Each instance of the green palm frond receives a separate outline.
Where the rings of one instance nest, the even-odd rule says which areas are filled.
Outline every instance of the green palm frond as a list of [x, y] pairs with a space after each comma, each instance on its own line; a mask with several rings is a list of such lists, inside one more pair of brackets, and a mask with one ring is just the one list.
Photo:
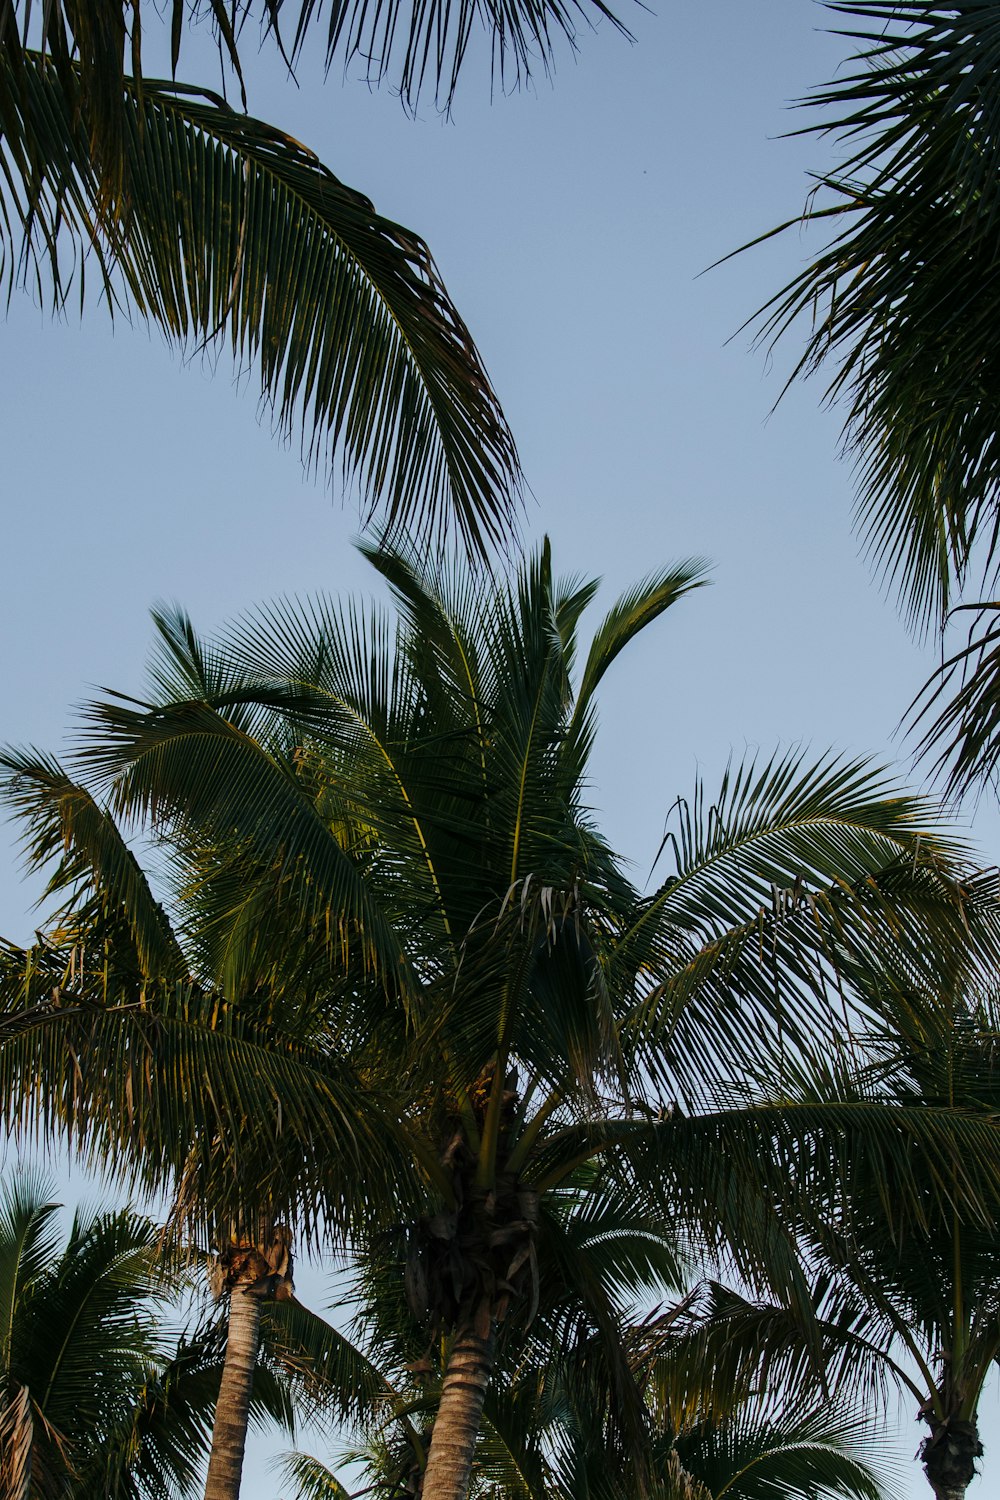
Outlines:
[[974, 613], [966, 644], [941, 663], [909, 708], [910, 727], [923, 729], [917, 752], [930, 761], [934, 771], [943, 774], [948, 793], [957, 793], [995, 781], [1000, 752], [1000, 631], [996, 623], [997, 603], [960, 606]]
[[406, 523], [427, 539], [453, 529], [466, 549], [479, 553], [510, 534], [521, 481], [515, 446], [470, 335], [443, 287], [427, 247], [418, 236], [377, 214], [368, 199], [339, 182], [307, 149], [279, 131], [232, 109], [222, 99], [174, 83], [121, 77], [117, 109], [126, 197], [109, 204], [107, 178], [63, 69], [40, 54], [22, 53], [15, 68], [10, 47], [0, 45], [0, 165], [8, 195], [0, 221], [0, 276], [8, 283], [29, 278], [42, 299], [63, 306], [75, 274], [84, 286], [88, 260], [111, 305], [123, 299], [183, 348], [230, 345], [236, 359], [254, 361], [260, 372], [262, 401], [283, 433], [302, 429], [304, 458], [341, 471], [391, 532]]
[[651, 575], [626, 592], [615, 604], [604, 619], [592, 639], [578, 690], [575, 715], [578, 721], [587, 713], [597, 686], [615, 659], [642, 630], [673, 604], [692, 591], [707, 585], [709, 565], [704, 559], [692, 558]]
[[351, 1493], [322, 1461], [305, 1452], [294, 1452], [283, 1455], [274, 1465], [282, 1486], [288, 1488], [298, 1500], [351, 1500]]
[[46, 1271], [56, 1253], [58, 1236], [57, 1226], [53, 1221], [59, 1205], [52, 1201], [47, 1185], [39, 1174], [23, 1171], [7, 1184], [0, 1200], [0, 1361], [9, 1368], [17, 1313], [21, 1300]]
[[991, 567], [996, 540], [1000, 446], [993, 416], [1000, 384], [991, 310], [997, 295], [996, 219], [1000, 156], [998, 68], [1000, 64], [1000, 29], [994, 8], [974, 0], [840, 0], [827, 8], [846, 21], [845, 35], [860, 48], [842, 77], [805, 101], [822, 115], [811, 131], [833, 136], [848, 154], [837, 170], [820, 178], [800, 222], [831, 226], [835, 235], [813, 261], [760, 312], [762, 340], [773, 341], [806, 316], [811, 326], [796, 374], [833, 367], [827, 395], [847, 402], [846, 440], [857, 461], [859, 524], [872, 557], [898, 589], [911, 620], [918, 627], [942, 618], [967, 576], [979, 541]]
[[[675, 871], [655, 893], [637, 905], [630, 925], [615, 946], [613, 964], [635, 975], [635, 1029], [654, 1050], [649, 1064], [667, 1086], [684, 1091], [747, 1060], [764, 1035], [783, 1035], [799, 1047], [823, 1034], [844, 998], [840, 980], [855, 952], [866, 952], [871, 945], [894, 945], [916, 965], [975, 955], [968, 942], [968, 915], [980, 898], [955, 880], [965, 852], [959, 842], [933, 832], [934, 811], [867, 764], [828, 757], [812, 763], [802, 752], [790, 752], [729, 769], [713, 802], [700, 784], [691, 802], [679, 802], [662, 848], [672, 854]], [[995, 904], [987, 899], [981, 917], [984, 952], [997, 942]]]
[[884, 1469], [883, 1446], [866, 1413], [845, 1412], [826, 1404], [810, 1409], [797, 1402], [782, 1409], [757, 1398], [719, 1424], [704, 1423], [677, 1435], [673, 1446], [685, 1471], [716, 1500], [776, 1500], [814, 1500], [821, 1495], [841, 1500], [880, 1500], [891, 1491]]
[[[281, 878], [274, 896], [326, 924], [335, 948], [360, 952], [365, 963], [387, 975], [391, 983], [406, 982], [406, 963], [397, 938], [375, 893], [298, 775], [293, 745], [268, 745], [247, 732], [238, 713], [224, 713], [203, 702], [190, 701], [150, 712], [122, 701], [96, 705], [91, 716], [94, 729], [85, 759], [86, 769], [113, 787], [116, 803], [128, 816], [147, 816], [155, 827], [174, 824], [182, 834], [216, 846]], [[224, 981], [234, 989], [242, 981], [235, 948], [231, 950]], [[217, 914], [225, 938], [240, 915], [240, 907]]]
[[135, 942], [137, 957], [145, 973], [168, 978], [184, 978], [189, 967], [162, 907], [153, 895], [146, 877], [114, 821], [85, 788], [73, 782], [55, 759], [33, 751], [0, 751], [0, 794], [24, 827], [23, 841], [29, 865], [35, 870], [44, 870], [54, 858], [60, 860], [41, 897], [70, 892], [62, 920], [69, 923], [95, 889], [100, 900], [122, 915]]

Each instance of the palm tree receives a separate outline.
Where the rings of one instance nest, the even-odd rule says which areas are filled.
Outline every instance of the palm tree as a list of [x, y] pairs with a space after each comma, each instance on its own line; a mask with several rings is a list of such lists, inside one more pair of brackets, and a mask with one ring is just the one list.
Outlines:
[[[997, 1274], [995, 1219], [965, 1213], [925, 1191], [922, 1210], [905, 1235], [895, 1238], [886, 1232], [884, 1204], [896, 1187], [892, 1179], [876, 1179], [868, 1170], [855, 1178], [851, 1201], [817, 1241], [817, 1251], [842, 1287], [840, 1320], [853, 1313], [853, 1332], [892, 1357], [894, 1374], [916, 1403], [918, 1416], [929, 1431], [920, 1448], [925, 1474], [937, 1500], [962, 1500], [983, 1451], [977, 1413], [987, 1378], [1000, 1361], [1000, 1278]], [[994, 1115], [1000, 1103], [1000, 1007], [995, 990], [977, 993], [960, 982], [927, 995], [883, 974], [870, 996], [882, 1023], [867, 1040], [870, 1075], [883, 1095], [910, 1108], [932, 1107], [943, 1101], [972, 1115]], [[957, 1152], [948, 1175], [955, 1181], [964, 1168]]]
[[[225, 1341], [211, 1406], [207, 1500], [238, 1496], [247, 1431], [270, 1303], [288, 1304], [293, 1295], [290, 1236], [277, 1217], [283, 1214], [314, 1234], [319, 1204], [345, 1200], [337, 1230], [345, 1232], [360, 1203], [369, 1213], [387, 1193], [386, 1124], [377, 1095], [357, 1078], [346, 1038], [324, 1032], [325, 1012], [295, 1017], [292, 985], [281, 990], [287, 1024], [274, 1025], [271, 993], [243, 993], [238, 1016], [219, 991], [191, 978], [191, 962], [115, 821], [54, 762], [13, 761], [35, 834], [35, 858], [44, 863], [53, 846], [68, 847], [51, 886], [71, 893], [51, 933], [27, 953], [8, 944], [1, 962], [8, 1025], [1, 1039], [14, 1101], [8, 1120], [20, 1118], [29, 1130], [60, 1123], [82, 1142], [98, 1141], [104, 1164], [148, 1191], [173, 1191], [175, 1229], [201, 1233], [217, 1245], [212, 1279], [216, 1297], [225, 1301]], [[301, 1309], [294, 1317], [300, 1345], [310, 1331]], [[406, 1178], [392, 1162], [397, 1194]], [[77, 1082], [63, 1089], [68, 1066]]]
[[[574, 685], [578, 622], [596, 585], [554, 583], [547, 547], [510, 584], [488, 592], [466, 578], [425, 572], [397, 552], [369, 553], [394, 590], [400, 618], [394, 634], [380, 617], [323, 603], [262, 609], [209, 646], [181, 615], [162, 615], [151, 703], [111, 699], [95, 706], [79, 767], [94, 791], [168, 840], [190, 971], [202, 977], [202, 1014], [223, 1015], [227, 1037], [210, 1036], [218, 1060], [230, 1034], [272, 1039], [258, 1055], [276, 1096], [228, 1067], [207, 1130], [189, 1096], [166, 1107], [172, 1151], [157, 1146], [141, 1170], [159, 1180], [194, 1150], [181, 1195], [204, 1205], [215, 1181], [234, 1213], [265, 1212], [290, 1199], [306, 1214], [350, 1215], [353, 1243], [371, 1260], [400, 1265], [440, 1393], [422, 1486], [426, 1500], [464, 1497], [493, 1372], [507, 1345], [528, 1339], [546, 1276], [570, 1288], [617, 1380], [620, 1439], [640, 1452], [645, 1411], [631, 1396], [615, 1312], [596, 1296], [558, 1209], [565, 1199], [609, 1192], [732, 1253], [739, 1272], [809, 1301], [789, 1229], [774, 1212], [808, 1163], [811, 1193], [836, 1193], [846, 1129], [857, 1133], [869, 1158], [901, 1172], [917, 1153], [933, 1189], [960, 1139], [968, 1163], [958, 1196], [966, 1210], [997, 1191], [992, 1120], [823, 1099], [720, 1105], [711, 1092], [774, 1045], [808, 1055], [833, 1026], [825, 984], [884, 945], [902, 945], [916, 966], [979, 956], [970, 932], [990, 935], [994, 905], [956, 880], [955, 847], [927, 831], [924, 809], [863, 766], [786, 757], [732, 771], [714, 802], [699, 791], [666, 843], [677, 867], [649, 897], [635, 891], [582, 801], [598, 684], [629, 640], [703, 580], [700, 564], [665, 570], [624, 596], [600, 625]], [[131, 1150], [133, 1119], [150, 1084], [119, 1041], [124, 1076], [70, 1068], [50, 1027], [32, 1026], [0, 1052], [7, 1109], [24, 1112], [24, 1077], [44, 1077], [49, 1119], [71, 1119], [117, 1158]], [[38, 759], [9, 757], [12, 795], [33, 823], [36, 860], [75, 840], [72, 800], [40, 798]], [[330, 1141], [351, 1138], [344, 1119], [357, 1123], [379, 1154], [359, 1194]], [[115, 890], [148, 947], [160, 942], [155, 906], [119, 873]], [[404, 1179], [421, 1183], [418, 1210], [392, 1223], [399, 1185], [382, 1181], [390, 1138]], [[350, 1079], [380, 1080], [382, 1145], [363, 1089], [317, 1104], [330, 1065], [342, 1092]], [[242, 1204], [231, 1162], [259, 1159]], [[152, 1148], [164, 1123], [150, 1109], [143, 1139]], [[104, 1008], [96, 1024], [108, 1040], [122, 1021]], [[108, 816], [88, 791], [88, 818]], [[915, 1211], [901, 1195], [896, 1225]]]
[[[700, 1370], [726, 1390], [746, 1391], [753, 1382], [815, 1391], [817, 1397], [831, 1390], [876, 1406], [892, 1386], [904, 1393], [927, 1431], [919, 1453], [936, 1500], [962, 1500], [983, 1450], [978, 1413], [986, 1381], [1000, 1361], [1000, 1285], [996, 1265], [996, 1216], [962, 1210], [954, 1201], [952, 1185], [961, 1182], [967, 1163], [960, 1149], [939, 1164], [941, 1193], [930, 1185], [930, 1173], [914, 1154], [904, 1169], [870, 1161], [859, 1151], [849, 1171], [850, 1187], [799, 1222], [814, 1277], [811, 1299], [818, 1317], [806, 1324], [788, 1306], [757, 1304], [715, 1285], [695, 1318], [669, 1320], [660, 1357], [661, 1376], [677, 1394], [697, 1390]], [[855, 974], [870, 1020], [844, 1043], [844, 1058], [819, 1085], [826, 1097], [878, 1100], [909, 1111], [949, 1106], [971, 1117], [995, 1116], [1000, 1100], [1000, 1006], [995, 989], [977, 989], [958, 979], [927, 992], [909, 976], [884, 968]], [[896, 1222], [895, 1203], [909, 1197], [915, 1210], [904, 1228]], [[789, 1085], [789, 1098], [802, 1097], [802, 1080]]]
[[[99, 1493], [113, 1500], [151, 1500], [192, 1494], [207, 1446], [212, 1405], [219, 1382], [221, 1345], [217, 1329], [209, 1324], [181, 1337], [170, 1331], [170, 1306], [187, 1278], [162, 1258], [157, 1226], [127, 1211], [75, 1216], [65, 1245], [58, 1244], [57, 1209], [39, 1179], [24, 1173], [8, 1181], [0, 1195], [0, 1302], [3, 1312], [0, 1352], [0, 1482], [9, 1500], [88, 1500]], [[255, 1413], [290, 1423], [288, 1397], [267, 1369], [258, 1384]]]

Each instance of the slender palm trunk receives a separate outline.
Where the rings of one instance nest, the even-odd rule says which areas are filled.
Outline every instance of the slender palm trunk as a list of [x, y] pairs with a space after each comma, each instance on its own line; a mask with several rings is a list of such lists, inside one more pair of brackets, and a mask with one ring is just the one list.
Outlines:
[[492, 1373], [494, 1358], [494, 1335], [492, 1330], [485, 1338], [466, 1325], [455, 1336], [444, 1379], [438, 1412], [435, 1420], [423, 1483], [422, 1500], [467, 1500], [474, 1452], [479, 1431], [485, 1394]]
[[254, 1371], [258, 1353], [260, 1329], [260, 1300], [236, 1285], [230, 1295], [228, 1329], [225, 1356], [213, 1430], [212, 1446], [205, 1489], [205, 1500], [238, 1500], [240, 1489]]

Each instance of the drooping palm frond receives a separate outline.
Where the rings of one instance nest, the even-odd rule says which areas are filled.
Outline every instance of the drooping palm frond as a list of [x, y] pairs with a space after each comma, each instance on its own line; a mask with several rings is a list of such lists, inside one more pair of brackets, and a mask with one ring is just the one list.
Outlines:
[[838, 0], [827, 8], [846, 21], [845, 36], [859, 48], [848, 71], [806, 101], [821, 117], [809, 130], [834, 137], [847, 153], [845, 162], [820, 178], [801, 219], [835, 231], [826, 248], [759, 313], [762, 340], [774, 341], [803, 316], [812, 321], [795, 374], [833, 368], [826, 394], [847, 403], [846, 441], [857, 460], [859, 525], [871, 556], [897, 588], [913, 625], [940, 621], [967, 577], [978, 542], [992, 570], [1000, 496], [1000, 443], [994, 418], [1000, 392], [1000, 369], [992, 330], [999, 289], [997, 248], [1000, 164], [1000, 24], [994, 7], [975, 0]]
[[966, 643], [941, 663], [909, 708], [909, 728], [922, 731], [917, 752], [929, 761], [933, 770], [943, 776], [948, 794], [957, 794], [995, 782], [1000, 753], [1000, 628], [996, 625], [997, 603], [986, 603], [958, 607], [953, 614], [968, 610], [974, 612]]
[[[444, 4], [419, 5], [391, 0], [333, 0], [329, 7], [320, 0], [170, 0], [171, 62], [176, 75], [187, 27], [208, 21], [217, 35], [221, 62], [243, 87], [240, 53], [248, 29], [273, 42], [286, 64], [302, 59], [317, 28], [327, 68], [362, 60], [369, 82], [391, 84], [411, 112], [429, 94], [440, 108], [449, 109], [468, 55], [486, 65], [492, 87], [503, 89], [527, 84], [540, 69], [547, 75], [554, 69], [559, 41], [575, 51], [581, 31], [605, 22], [628, 38], [626, 27], [607, 0], [523, 0], [513, 5], [463, 3], [456, 9]], [[49, 57], [66, 73], [71, 59], [80, 58], [83, 83], [81, 102], [90, 134], [112, 168], [121, 125], [115, 113], [127, 60], [134, 75], [142, 77], [143, 22], [162, 26], [164, 9], [120, 0], [66, 0], [45, 10], [38, 39]], [[20, 62], [19, 30], [31, 13], [30, 0], [0, 0], [0, 39]]]
[[121, 77], [117, 107], [127, 195], [109, 203], [107, 178], [75, 100], [76, 66], [24, 51], [16, 68], [9, 47], [0, 46], [0, 172], [6, 184], [0, 217], [0, 279], [30, 279], [42, 300], [64, 304], [75, 275], [83, 288], [88, 264], [112, 306], [122, 299], [184, 349], [230, 346], [235, 359], [253, 361], [259, 368], [262, 400], [282, 432], [304, 431], [303, 452], [309, 464], [339, 462], [345, 481], [356, 485], [369, 515], [377, 511], [390, 532], [406, 522], [427, 540], [453, 529], [466, 549], [481, 553], [510, 534], [521, 486], [515, 446], [468, 330], [448, 296], [422, 238], [377, 214], [368, 199], [339, 182], [306, 148], [279, 131], [232, 109], [220, 98], [173, 83]]

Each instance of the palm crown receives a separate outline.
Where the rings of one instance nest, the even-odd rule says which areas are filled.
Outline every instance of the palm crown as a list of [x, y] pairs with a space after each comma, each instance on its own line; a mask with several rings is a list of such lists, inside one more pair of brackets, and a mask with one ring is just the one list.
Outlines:
[[[597, 686], [627, 642], [703, 579], [694, 563], [656, 574], [613, 606], [577, 670], [577, 626], [595, 585], [554, 582], [547, 547], [508, 586], [423, 571], [399, 551], [371, 553], [396, 595], [397, 629], [369, 611], [283, 603], [242, 620], [218, 643], [201, 642], [182, 615], [161, 616], [151, 702], [108, 698], [93, 707], [78, 765], [90, 791], [41, 756], [8, 753], [8, 794], [24, 815], [35, 860], [64, 851], [51, 888], [72, 891], [58, 941], [27, 955], [8, 950], [2, 1081], [9, 1110], [31, 1109], [39, 1076], [48, 1118], [71, 1123], [118, 1161], [131, 1159], [151, 1184], [173, 1183], [183, 1209], [217, 1227], [285, 1212], [300, 1226], [349, 1232], [371, 1261], [404, 1267], [412, 1316], [443, 1360], [440, 1404], [424, 1493], [462, 1494], [491, 1366], [531, 1330], [549, 1277], [568, 1287], [622, 1398], [616, 1417], [635, 1441], [645, 1422], [616, 1332], [612, 1298], [574, 1242], [566, 1205], [627, 1203], [662, 1277], [670, 1280], [680, 1229], [807, 1306], [809, 1295], [794, 1253], [789, 1185], [799, 1167], [814, 1195], [838, 1191], [844, 1130], [861, 1134], [869, 1161], [923, 1158], [936, 1174], [959, 1134], [971, 1163], [959, 1189], [971, 1203], [996, 1187], [990, 1123], [921, 1110], [887, 1117], [870, 1100], [719, 1097], [720, 1087], [780, 1047], [803, 1059], [833, 1022], [824, 987], [888, 942], [925, 970], [969, 950], [969, 931], [992, 923], [992, 905], [956, 880], [955, 849], [925, 830], [923, 809], [859, 765], [782, 760], [732, 771], [713, 805], [701, 793], [682, 811], [672, 846], [677, 867], [650, 896], [638, 893], [599, 834], [583, 797]], [[114, 819], [143, 819], [159, 841], [174, 917], [169, 923]], [[56, 1008], [42, 998], [61, 974]]]

